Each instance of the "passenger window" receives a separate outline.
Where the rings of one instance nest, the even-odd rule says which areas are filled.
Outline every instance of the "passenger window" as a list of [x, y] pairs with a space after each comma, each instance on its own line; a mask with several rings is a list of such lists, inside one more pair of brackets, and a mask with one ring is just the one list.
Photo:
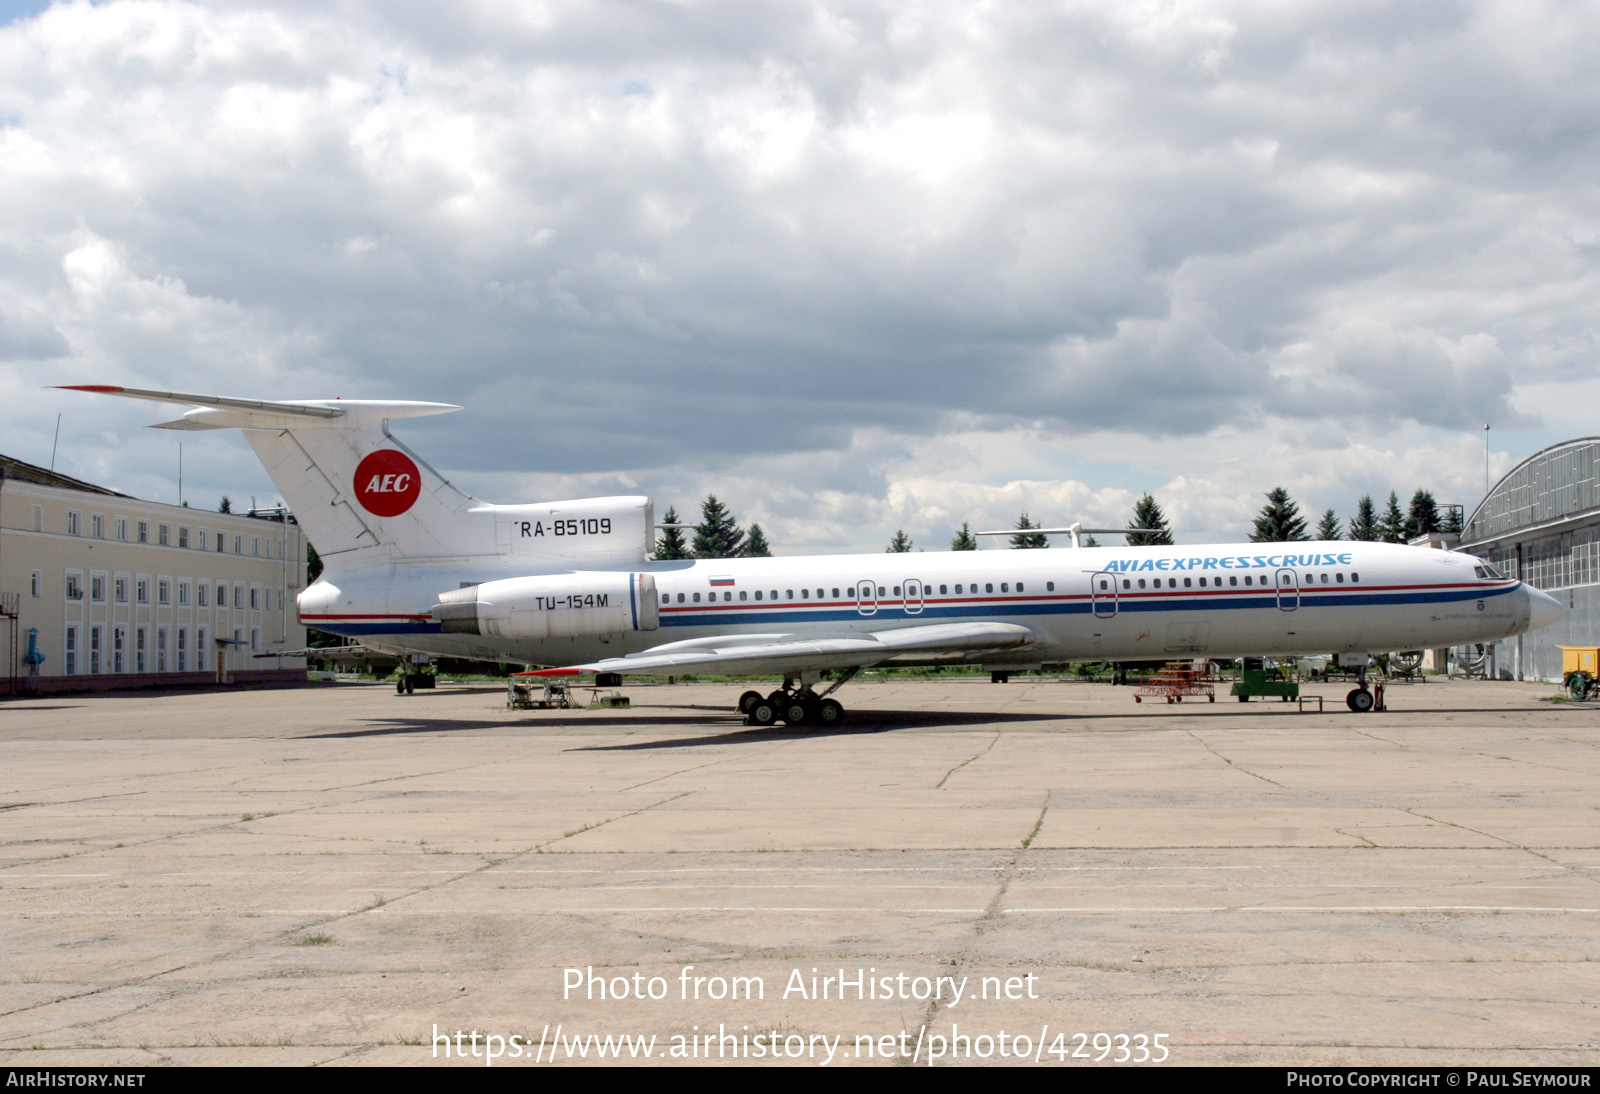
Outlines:
[[809, 589], [802, 589], [801, 592], [802, 599], [809, 599]]
[[1322, 573], [1320, 576], [1320, 580], [1322, 584], [1326, 585], [1330, 583], [1329, 575], [1326, 573]]
[[893, 586], [893, 594], [897, 596], [901, 595], [901, 586]]
[[1003, 593], [1009, 591], [1009, 583], [1001, 583], [1001, 590]]
[[1050, 581], [1051, 582], [1047, 582], [1047, 591], [1054, 591], [1055, 587], [1054, 582]]
[[756, 589], [755, 594], [755, 599], [758, 601], [762, 600], [763, 596], [762, 591]]
[[1123, 589], [1128, 589], [1132, 586], [1129, 579], [1123, 579], [1122, 584]]
[[698, 604], [701, 600], [701, 595], [698, 591], [693, 594], [693, 602]]
[[1340, 572], [1335, 575], [1337, 583], [1343, 583], [1345, 579], [1344, 573]]
[[941, 584], [939, 588], [940, 588], [940, 595], [947, 595], [947, 585]]
[[785, 591], [785, 599], [793, 601], [794, 597], [794, 593], [792, 589]]
[[724, 592], [723, 596], [724, 602], [732, 602], [732, 592]]
[[1238, 586], [1238, 577], [1236, 576], [1230, 575], [1229, 580], [1229, 586]]
[[664, 605], [669, 604], [671, 599], [670, 594], [663, 594], [660, 602]]
[[1018, 581], [1017, 586], [1017, 590], [1019, 593], [1024, 592], [1024, 583]]
[[877, 595], [881, 598], [885, 596], [886, 592], [884, 587], [877, 587]]
[[963, 591], [963, 585], [958, 583], [955, 587], [955, 592], [960, 595]]
[[677, 602], [681, 604], [685, 602], [685, 594], [679, 593], [677, 596]]
[[1352, 571], [1351, 578], [1351, 583], [1359, 583], [1359, 574]]
[[1244, 579], [1245, 586], [1252, 586], [1252, 576], [1246, 575]]
[[1141, 578], [1138, 581], [1138, 587], [1142, 589], [1146, 587], [1146, 583], [1145, 579]]
[[1182, 580], [1185, 588], [1192, 587], [1192, 579], [1187, 577]]
[[748, 596], [747, 591], [741, 590], [739, 593], [739, 599], [742, 601], [746, 601]]
[[985, 590], [987, 593], [991, 593], [994, 591], [992, 583], [985, 583]]

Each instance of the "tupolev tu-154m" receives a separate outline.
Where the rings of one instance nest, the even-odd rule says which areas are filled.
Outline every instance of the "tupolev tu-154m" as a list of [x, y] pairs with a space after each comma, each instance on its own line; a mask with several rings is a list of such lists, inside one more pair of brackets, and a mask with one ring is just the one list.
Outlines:
[[747, 690], [737, 704], [752, 724], [836, 724], [845, 712], [830, 694], [864, 667], [975, 664], [998, 672], [1072, 661], [1151, 660], [1168, 657], [1327, 654], [1360, 672], [1347, 704], [1362, 713], [1375, 703], [1363, 671], [1372, 653], [1487, 642], [1545, 626], [1563, 615], [1554, 599], [1462, 552], [1363, 542], [1312, 542], [655, 561], [653, 501], [638, 495], [512, 505], [485, 504], [454, 486], [390, 433], [390, 421], [461, 409], [433, 402], [329, 400], [263, 401], [96, 385], [70, 385], [72, 389], [193, 406], [164, 429], [241, 429], [323, 560], [323, 574], [297, 596], [301, 621], [381, 650], [535, 665], [534, 675], [659, 676], [701, 672], [783, 675], [785, 686], [767, 696]]

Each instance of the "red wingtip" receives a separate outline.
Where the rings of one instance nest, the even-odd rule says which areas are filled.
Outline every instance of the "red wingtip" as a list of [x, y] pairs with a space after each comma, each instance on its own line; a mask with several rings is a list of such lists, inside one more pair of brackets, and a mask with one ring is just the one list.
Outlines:
[[121, 386], [109, 385], [56, 385], [59, 390], [75, 390], [100, 393], [120, 393], [125, 389]]
[[547, 669], [526, 671], [509, 674], [513, 676], [574, 676], [583, 674], [583, 670], [568, 668]]

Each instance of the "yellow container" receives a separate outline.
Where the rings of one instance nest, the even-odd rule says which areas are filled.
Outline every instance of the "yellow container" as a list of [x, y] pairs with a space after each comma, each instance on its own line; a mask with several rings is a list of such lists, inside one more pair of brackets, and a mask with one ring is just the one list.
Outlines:
[[1563, 677], [1575, 672], [1585, 672], [1592, 678], [1600, 678], [1600, 647], [1592, 646], [1559, 646], [1563, 653]]

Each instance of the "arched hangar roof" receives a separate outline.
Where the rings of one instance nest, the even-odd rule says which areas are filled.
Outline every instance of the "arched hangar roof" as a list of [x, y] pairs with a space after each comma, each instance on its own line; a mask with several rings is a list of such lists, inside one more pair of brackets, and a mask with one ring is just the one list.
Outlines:
[[1554, 444], [1523, 460], [1497, 482], [1467, 520], [1462, 536], [1463, 547], [1512, 537], [1524, 531], [1553, 530], [1593, 517], [1600, 517], [1600, 437], [1587, 437]]

